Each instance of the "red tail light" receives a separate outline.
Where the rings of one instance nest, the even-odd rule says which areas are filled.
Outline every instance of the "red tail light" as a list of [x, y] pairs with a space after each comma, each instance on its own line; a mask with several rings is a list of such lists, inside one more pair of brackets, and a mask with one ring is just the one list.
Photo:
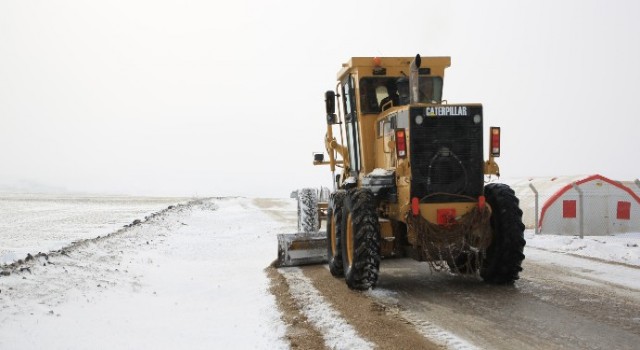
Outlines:
[[482, 195], [478, 197], [478, 208], [481, 212], [482, 211], [485, 209], [486, 205], [486, 197]]
[[407, 156], [406, 137], [405, 130], [403, 129], [397, 129], [396, 132], [396, 145], [397, 157], [400, 158], [404, 158]]
[[490, 130], [490, 152], [491, 156], [495, 157], [499, 157], [500, 155], [500, 128], [498, 127], [491, 127]]

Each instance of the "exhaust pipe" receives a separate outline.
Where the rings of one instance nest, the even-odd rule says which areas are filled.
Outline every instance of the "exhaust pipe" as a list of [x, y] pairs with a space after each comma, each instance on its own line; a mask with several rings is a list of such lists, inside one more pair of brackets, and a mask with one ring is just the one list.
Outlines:
[[411, 61], [410, 68], [409, 82], [410, 88], [410, 104], [415, 104], [419, 102], [419, 70], [421, 63], [421, 58], [418, 53], [415, 58]]

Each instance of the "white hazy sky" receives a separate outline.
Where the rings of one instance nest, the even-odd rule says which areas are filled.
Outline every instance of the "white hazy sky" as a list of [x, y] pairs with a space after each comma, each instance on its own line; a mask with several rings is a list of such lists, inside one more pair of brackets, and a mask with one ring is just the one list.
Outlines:
[[0, 185], [34, 183], [76, 191], [163, 195], [203, 195], [287, 196], [293, 188], [331, 183], [328, 167], [313, 167], [311, 152], [324, 150], [324, 90], [334, 88], [337, 70], [350, 56], [452, 56], [452, 67], [446, 72], [444, 96], [450, 103], [483, 102], [487, 124], [503, 127], [501, 171], [507, 177], [598, 173], [622, 181], [640, 177], [637, 153], [640, 149], [638, 96], [640, 92], [640, 3], [635, 1], [284, 1], [167, 1], [1, 0], [0, 5]]

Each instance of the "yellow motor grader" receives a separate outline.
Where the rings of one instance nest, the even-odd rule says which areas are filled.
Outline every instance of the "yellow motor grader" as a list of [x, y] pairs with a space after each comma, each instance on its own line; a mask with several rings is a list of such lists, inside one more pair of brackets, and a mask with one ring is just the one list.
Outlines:
[[304, 189], [298, 192], [300, 222], [319, 222], [319, 218], [326, 217], [326, 232], [318, 232], [315, 224], [307, 224], [307, 229], [293, 236], [281, 235], [279, 239], [279, 265], [291, 265], [328, 261], [330, 271], [335, 276], [344, 276], [349, 288], [362, 290], [374, 287], [377, 283], [381, 258], [397, 256], [408, 256], [460, 274], [478, 274], [486, 283], [509, 284], [518, 279], [524, 257], [524, 227], [518, 199], [507, 185], [496, 183], [485, 184], [486, 176], [499, 175], [499, 168], [495, 161], [500, 154], [500, 128], [489, 127], [488, 158], [484, 157], [484, 117], [482, 105], [477, 103], [449, 104], [442, 97], [445, 68], [450, 67], [450, 57], [353, 57], [339, 70], [336, 90], [325, 92], [327, 131], [325, 141], [328, 159], [322, 153], [314, 155], [314, 165], [329, 165], [335, 190], [323, 201], [315, 190]]

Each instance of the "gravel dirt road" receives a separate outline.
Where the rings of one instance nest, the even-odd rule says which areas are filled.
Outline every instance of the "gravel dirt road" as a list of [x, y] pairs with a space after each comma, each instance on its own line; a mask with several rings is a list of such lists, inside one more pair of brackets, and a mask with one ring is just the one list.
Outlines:
[[[375, 290], [363, 293], [349, 290], [343, 280], [331, 276], [326, 266], [319, 265], [300, 268], [318, 290], [362, 336], [382, 349], [482, 348], [487, 349], [637, 349], [640, 342], [640, 289], [612, 276], [618, 274], [634, 280], [640, 279], [640, 269], [570, 256], [526, 247], [521, 279], [512, 286], [494, 286], [485, 284], [477, 278], [456, 276], [447, 271], [431, 272], [428, 265], [408, 259], [390, 259], [382, 261], [379, 283]], [[285, 279], [271, 271], [270, 275], [279, 304], [286, 315], [295, 315], [299, 310], [295, 303], [290, 302]], [[274, 218], [295, 224], [295, 211], [286, 216], [280, 210]], [[257, 202], [269, 212], [269, 207], [278, 203]], [[289, 339], [295, 339], [297, 334], [290, 325]], [[294, 348], [298, 341], [291, 341]]]

